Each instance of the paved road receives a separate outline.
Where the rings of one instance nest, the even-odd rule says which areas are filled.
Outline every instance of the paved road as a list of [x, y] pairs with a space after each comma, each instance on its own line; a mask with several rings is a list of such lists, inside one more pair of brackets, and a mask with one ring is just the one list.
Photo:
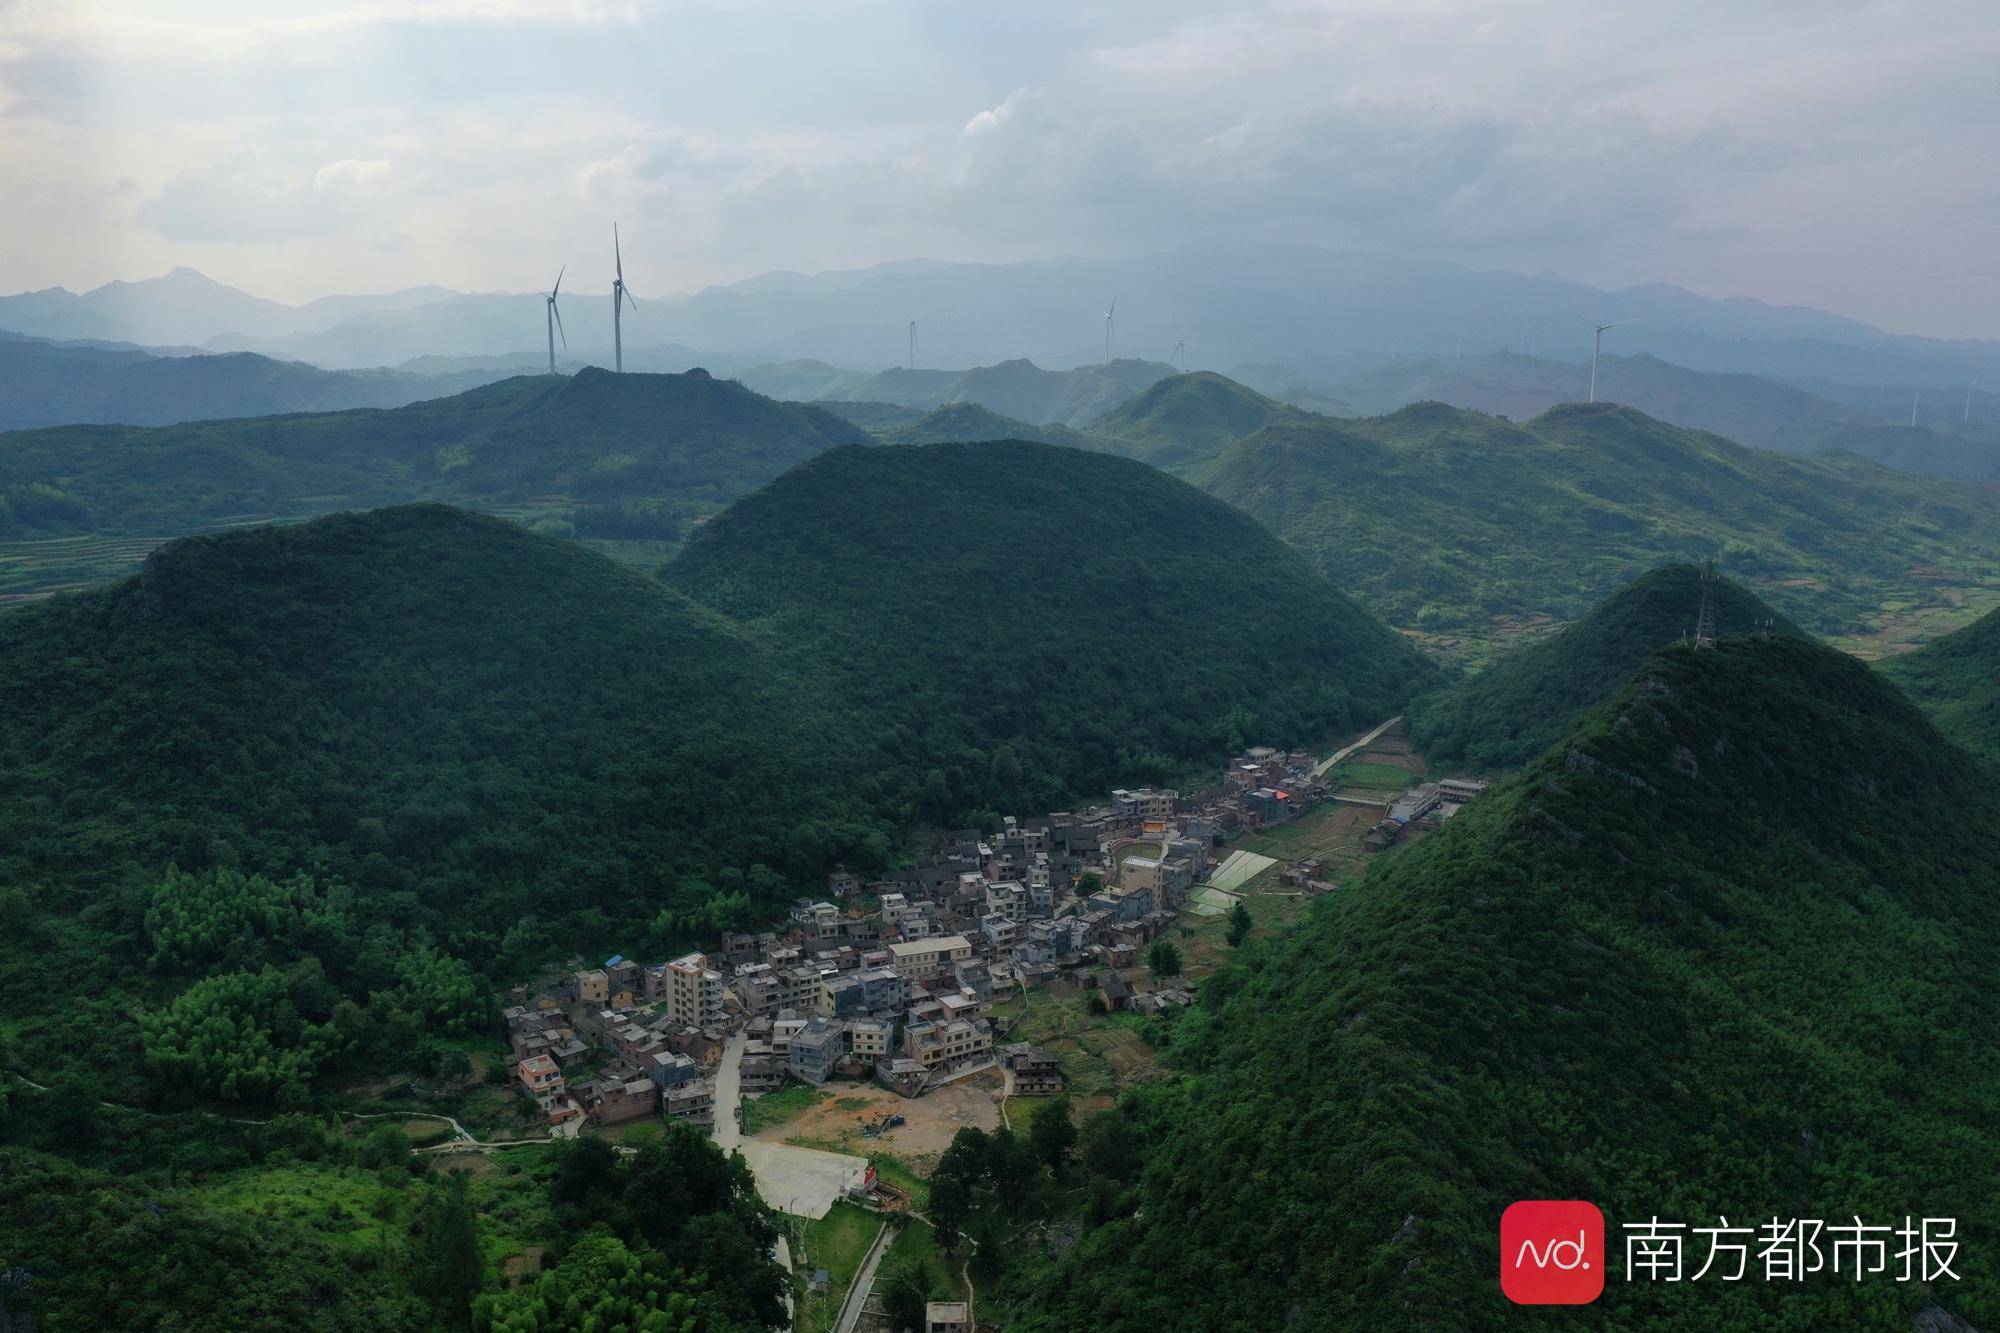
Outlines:
[[861, 1314], [873, 1285], [879, 1264], [895, 1233], [891, 1223], [885, 1219], [848, 1292], [836, 1320], [834, 1333], [852, 1333]]
[[1382, 723], [1355, 742], [1337, 752], [1315, 768], [1314, 777], [1322, 777], [1334, 766], [1353, 754], [1367, 747], [1393, 726], [1402, 721], [1402, 716], [1398, 715]]
[[739, 1031], [728, 1039], [716, 1073], [714, 1083], [714, 1109], [711, 1136], [725, 1154], [737, 1149], [740, 1139], [738, 1112], [741, 1098], [740, 1083], [740, 1065], [748, 1039], [746, 1034]]

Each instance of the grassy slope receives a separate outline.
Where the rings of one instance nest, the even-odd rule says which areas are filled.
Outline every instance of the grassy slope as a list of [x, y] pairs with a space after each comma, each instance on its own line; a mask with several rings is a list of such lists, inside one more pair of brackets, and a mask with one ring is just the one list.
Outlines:
[[1192, 474], [1199, 485], [1261, 519], [1392, 624], [1484, 632], [1495, 616], [1579, 615], [1634, 574], [1667, 560], [1718, 558], [1723, 573], [1746, 582], [1786, 614], [1822, 633], [1851, 628], [1912, 582], [1913, 566], [1945, 566], [1951, 576], [1973, 582], [2000, 577], [2000, 491], [1902, 474], [1846, 457], [1791, 459], [1667, 425], [1614, 404], [1569, 405], [1519, 425], [1432, 403], [1366, 421], [1284, 423], [1246, 439]]
[[1976, 754], [2000, 763], [2000, 612], [1992, 612], [1972, 624], [1907, 655], [1882, 661], [1880, 669], [1920, 703], [1932, 716], [1942, 730]]
[[[1800, 637], [1726, 639], [1716, 652], [1667, 649], [1533, 766], [1312, 914], [1306, 925], [1207, 986], [1203, 1009], [1181, 1020], [1172, 1047], [1190, 1077], [1140, 1099], [1129, 1130], [1150, 1152], [1136, 1215], [1091, 1232], [1055, 1276], [1040, 1275], [1044, 1312], [1033, 1328], [1510, 1327], [1518, 1321], [1496, 1286], [1495, 1219], [1516, 1198], [1590, 1198], [1612, 1226], [1653, 1214], [1698, 1225], [1800, 1216], [1900, 1221], [1906, 1212], [1962, 1218], [1961, 1282], [1942, 1284], [1935, 1297], [1979, 1326], [2000, 1318], [1990, 1187], [2000, 1154], [1985, 1125], [2000, 1083], [1992, 1039], [2000, 1029], [2000, 799], [1987, 776], [1864, 666]], [[1928, 1296], [1921, 1286], [1843, 1277], [1798, 1284], [1611, 1285], [1589, 1316], [1623, 1327], [1804, 1329], [1905, 1323]]]
[[[1466, 760], [1482, 768], [1511, 767], [1527, 762], [1555, 742], [1581, 712], [1623, 684], [1656, 649], [1692, 636], [1702, 596], [1702, 573], [1690, 565], [1671, 565], [1639, 577], [1581, 620], [1552, 637], [1517, 648], [1482, 671], [1413, 702], [1407, 714], [1413, 736], [1434, 760]], [[1718, 634], [1748, 633], [1770, 627], [1777, 632], [1796, 633], [1798, 629], [1737, 585], [1718, 577], [1709, 596], [1713, 623]]]

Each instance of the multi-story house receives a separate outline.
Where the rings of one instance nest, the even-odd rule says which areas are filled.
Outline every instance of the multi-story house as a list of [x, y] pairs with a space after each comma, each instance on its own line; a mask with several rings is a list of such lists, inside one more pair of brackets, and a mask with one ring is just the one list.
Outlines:
[[668, 963], [667, 1015], [676, 1022], [703, 1028], [720, 1026], [724, 1020], [723, 979], [720, 972], [708, 966], [704, 954], [691, 953]]
[[843, 1027], [815, 1017], [791, 1037], [789, 1048], [789, 1065], [793, 1074], [816, 1085], [824, 1083], [842, 1061], [846, 1051], [847, 1035]]

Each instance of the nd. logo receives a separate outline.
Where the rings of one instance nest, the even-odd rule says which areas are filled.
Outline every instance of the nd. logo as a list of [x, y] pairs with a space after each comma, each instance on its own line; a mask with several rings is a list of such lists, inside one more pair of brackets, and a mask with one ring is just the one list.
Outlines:
[[1500, 1230], [1501, 1283], [1504, 1294], [1517, 1304], [1584, 1304], [1595, 1300], [1602, 1293], [1605, 1277], [1604, 1222], [1600, 1209], [1585, 1201], [1526, 1200], [1511, 1204], [1502, 1215]]

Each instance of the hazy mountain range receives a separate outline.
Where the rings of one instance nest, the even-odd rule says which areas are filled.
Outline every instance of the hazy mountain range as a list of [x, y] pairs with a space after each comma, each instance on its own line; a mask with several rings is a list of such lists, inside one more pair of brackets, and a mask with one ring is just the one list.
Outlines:
[[[1828, 380], [1848, 384], [1962, 389], [1992, 358], [1997, 344], [1897, 335], [1823, 310], [1703, 296], [1663, 283], [1606, 291], [1554, 276], [1477, 271], [1449, 263], [1297, 246], [1197, 247], [1125, 258], [1061, 258], [1002, 265], [910, 262], [813, 275], [773, 273], [687, 295], [647, 298], [642, 274], [628, 274], [642, 298], [625, 325], [630, 368], [683, 369], [654, 361], [648, 350], [705, 349], [715, 368], [808, 358], [876, 368], [908, 361], [908, 324], [917, 321], [919, 366], [968, 366], [1025, 357], [1055, 368], [1105, 361], [1106, 309], [1116, 297], [1112, 358], [1166, 359], [1184, 341], [1190, 364], [1215, 368], [1268, 361], [1316, 374], [1352, 358], [1526, 349], [1573, 361], [1588, 354], [1593, 320], [1640, 319], [1608, 336], [1621, 353], [1645, 352], [1690, 368]], [[375, 296], [329, 296], [296, 307], [254, 297], [179, 268], [160, 279], [109, 284], [78, 295], [59, 288], [0, 298], [0, 328], [51, 338], [88, 338], [268, 353], [335, 368], [393, 365], [418, 357], [505, 357], [544, 349], [544, 314], [538, 292], [465, 294], [426, 286]], [[575, 354], [596, 360], [609, 350], [608, 312], [579, 265], [564, 309]]]

